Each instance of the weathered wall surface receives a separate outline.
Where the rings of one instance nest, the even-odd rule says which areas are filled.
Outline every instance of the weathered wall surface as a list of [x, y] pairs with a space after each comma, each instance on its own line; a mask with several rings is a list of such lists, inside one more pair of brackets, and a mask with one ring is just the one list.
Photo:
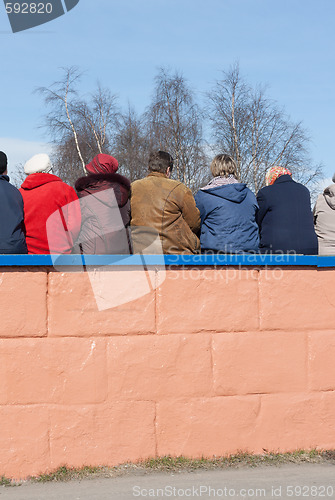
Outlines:
[[60, 466], [111, 465], [168, 454], [195, 457], [221, 455], [242, 451], [261, 453], [265, 450], [282, 452], [302, 448], [335, 448], [335, 300], [334, 269], [268, 268], [193, 268], [153, 269], [147, 272], [149, 286], [146, 294], [128, 302], [120, 297], [122, 285], [136, 296], [140, 271], [109, 270], [109, 287], [114, 283], [119, 295], [114, 308], [97, 310], [97, 287], [94, 293], [87, 272], [56, 272], [50, 269], [0, 269], [0, 295], [1, 311], [0, 334], [0, 475], [17, 478], [48, 472]]

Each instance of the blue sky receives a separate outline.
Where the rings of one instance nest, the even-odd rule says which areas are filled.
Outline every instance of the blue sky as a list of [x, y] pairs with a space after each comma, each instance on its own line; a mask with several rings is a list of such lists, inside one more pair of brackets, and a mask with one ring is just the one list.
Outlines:
[[332, 148], [334, 133], [333, 117], [334, 113], [335, 47], [334, 38], [335, 0], [147, 0], [80, 0], [79, 4], [67, 14], [45, 25], [20, 33], [12, 34], [4, 6], [0, 4], [1, 107], [0, 148], [7, 151], [12, 166], [42, 149], [47, 139], [40, 126], [44, 111], [41, 98], [32, 92], [39, 86], [47, 86], [61, 76], [60, 68], [75, 65], [86, 72], [81, 87], [83, 93], [92, 90], [98, 80], [119, 96], [122, 106], [129, 101], [141, 112], [149, 102], [155, 74], [160, 65], [181, 71], [200, 97], [212, 87], [214, 81], [220, 78], [220, 72], [238, 60], [242, 74], [253, 84], [261, 83], [268, 84], [268, 95], [278, 101], [295, 121], [302, 121], [313, 140], [312, 154], [314, 160], [324, 162], [326, 176], [330, 177], [335, 171]]

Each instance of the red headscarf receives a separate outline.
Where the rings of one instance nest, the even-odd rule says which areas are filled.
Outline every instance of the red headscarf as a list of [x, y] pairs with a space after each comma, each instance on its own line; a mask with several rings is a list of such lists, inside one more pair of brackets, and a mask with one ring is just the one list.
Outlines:
[[118, 168], [118, 162], [113, 156], [105, 154], [98, 154], [85, 168], [87, 172], [93, 174], [100, 173], [104, 174], [109, 173], [115, 173]]
[[277, 166], [273, 167], [271, 167], [268, 171], [266, 175], [266, 185], [268, 186], [273, 184], [280, 176], [284, 175], [288, 175], [292, 176], [292, 173], [287, 169], [283, 167]]

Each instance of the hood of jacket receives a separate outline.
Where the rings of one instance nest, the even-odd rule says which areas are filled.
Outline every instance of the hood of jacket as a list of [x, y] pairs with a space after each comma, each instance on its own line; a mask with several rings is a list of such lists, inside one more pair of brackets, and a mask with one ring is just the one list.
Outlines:
[[328, 205], [334, 210], [335, 210], [335, 184], [332, 184], [325, 189], [323, 194]]
[[75, 188], [79, 198], [86, 196], [95, 194], [108, 189], [113, 189], [118, 203], [119, 207], [123, 207], [128, 201], [130, 194], [130, 181], [125, 177], [121, 175], [113, 173], [107, 173], [105, 174], [91, 174], [85, 177], [82, 177], [77, 180], [75, 184]]
[[46, 184], [54, 182], [63, 182], [59, 177], [52, 174], [46, 173], [33, 173], [35, 174], [30, 174], [23, 183], [21, 187], [22, 189], [27, 190], [31, 190]]
[[246, 184], [242, 183], [238, 183], [236, 184], [231, 184], [203, 190], [200, 191], [200, 193], [203, 193], [203, 196], [214, 196], [236, 203], [240, 203], [244, 201], [247, 195], [248, 191]]

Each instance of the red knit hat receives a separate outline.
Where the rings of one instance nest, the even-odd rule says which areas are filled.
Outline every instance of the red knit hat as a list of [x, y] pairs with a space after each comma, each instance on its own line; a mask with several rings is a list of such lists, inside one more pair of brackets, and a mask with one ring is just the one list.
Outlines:
[[105, 154], [98, 154], [85, 168], [87, 172], [92, 174], [101, 173], [105, 174], [106, 173], [115, 173], [118, 168], [118, 162], [113, 156]]

